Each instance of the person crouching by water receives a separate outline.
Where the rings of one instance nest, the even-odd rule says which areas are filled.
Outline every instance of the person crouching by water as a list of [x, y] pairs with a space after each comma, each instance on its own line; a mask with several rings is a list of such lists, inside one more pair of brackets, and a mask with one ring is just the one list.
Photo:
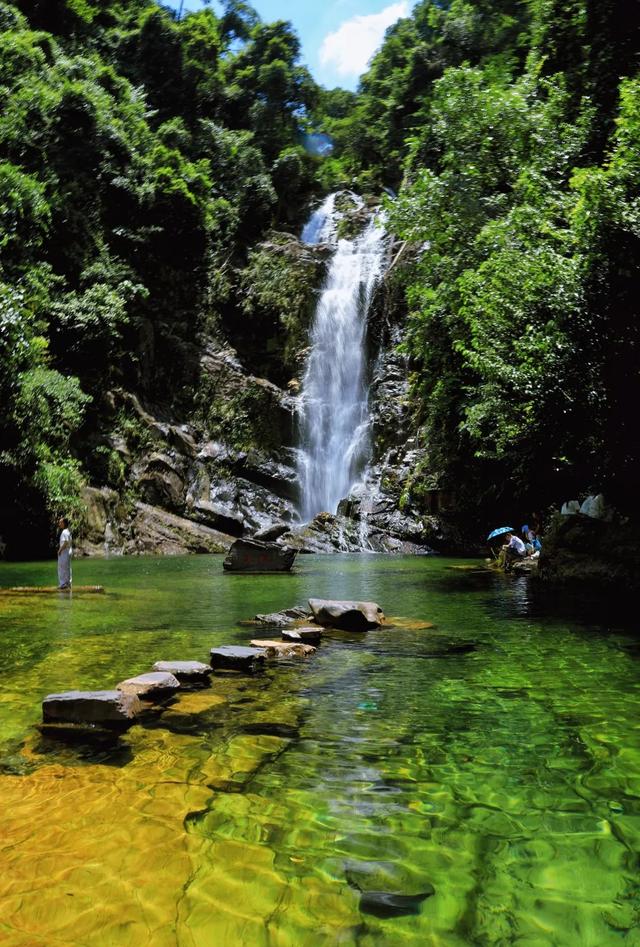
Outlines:
[[515, 561], [523, 560], [526, 556], [526, 548], [525, 543], [516, 534], [511, 532], [506, 534], [507, 543], [502, 548], [504, 552], [505, 572], [510, 572]]
[[67, 526], [67, 522], [63, 516], [58, 520], [58, 526], [61, 531], [60, 533], [58, 547], [58, 585], [59, 589], [71, 589], [72, 579], [71, 565], [72, 547], [72, 538], [71, 533]]

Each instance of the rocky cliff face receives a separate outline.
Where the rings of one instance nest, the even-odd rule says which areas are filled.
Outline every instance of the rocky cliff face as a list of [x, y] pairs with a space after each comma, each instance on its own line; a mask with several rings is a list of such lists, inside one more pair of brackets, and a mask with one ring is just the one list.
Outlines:
[[[307, 552], [359, 550], [413, 552], [463, 549], [465, 543], [441, 517], [442, 496], [415, 504], [410, 491], [417, 470], [424, 462], [424, 453], [417, 444], [408, 400], [408, 364], [396, 349], [402, 340], [404, 305], [391, 279], [381, 283], [369, 313], [370, 398], [373, 457], [365, 477], [342, 502], [337, 513], [323, 511], [308, 525], [299, 523], [295, 456], [298, 398], [307, 351], [309, 327], [330, 252], [324, 246], [308, 247], [289, 234], [276, 234], [254, 250], [242, 275], [244, 319], [220, 326], [216, 334], [201, 340], [199, 374], [191, 412], [183, 418], [170, 417], [159, 407], [144, 406], [136, 395], [122, 390], [110, 392], [106, 400], [111, 417], [107, 442], [98, 448], [107, 459], [103, 474], [86, 493], [87, 525], [79, 546], [86, 554], [210, 552], [225, 551], [236, 537], [262, 534]], [[367, 212], [360, 207], [351, 209], [345, 197], [344, 225], [349, 235], [366, 224]], [[397, 259], [397, 248], [392, 248], [391, 260]]]

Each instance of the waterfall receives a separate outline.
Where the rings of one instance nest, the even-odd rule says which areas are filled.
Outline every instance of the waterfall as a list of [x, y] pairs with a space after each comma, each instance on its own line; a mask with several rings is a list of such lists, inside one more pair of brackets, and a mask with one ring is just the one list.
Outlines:
[[367, 313], [375, 286], [381, 274], [385, 249], [383, 228], [373, 217], [359, 236], [351, 240], [336, 238], [339, 214], [336, 210], [336, 195], [331, 195], [313, 214], [303, 231], [302, 240], [308, 243], [333, 243], [336, 247], [316, 309], [310, 335], [310, 351], [302, 386], [298, 472], [301, 491], [301, 516], [307, 521], [320, 511], [335, 513], [340, 499], [346, 496], [365, 465], [369, 455], [368, 381], [366, 375], [366, 333]]

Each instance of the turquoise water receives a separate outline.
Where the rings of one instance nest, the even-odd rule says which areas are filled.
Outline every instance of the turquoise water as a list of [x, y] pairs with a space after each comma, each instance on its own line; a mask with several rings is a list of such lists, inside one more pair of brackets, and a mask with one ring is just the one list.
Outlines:
[[[4, 804], [0, 837], [0, 942], [9, 944], [204, 945], [512, 945], [640, 946], [638, 852], [640, 837], [640, 695], [636, 622], [588, 604], [540, 597], [524, 578], [460, 569], [447, 559], [366, 556], [300, 557], [294, 576], [224, 576], [220, 557], [76, 561], [74, 582], [105, 585], [107, 596], [0, 596], [0, 787]], [[311, 659], [278, 663], [256, 678], [216, 677], [210, 691], [183, 695], [164, 713], [99, 746], [58, 744], [39, 735], [40, 702], [45, 693], [72, 688], [108, 687], [162, 659], [207, 659], [209, 647], [267, 636], [237, 623], [255, 614], [305, 602], [309, 596], [376, 600], [392, 624], [362, 636], [331, 632]], [[0, 565], [0, 586], [51, 584], [53, 564]], [[388, 894], [405, 899], [386, 906]]]

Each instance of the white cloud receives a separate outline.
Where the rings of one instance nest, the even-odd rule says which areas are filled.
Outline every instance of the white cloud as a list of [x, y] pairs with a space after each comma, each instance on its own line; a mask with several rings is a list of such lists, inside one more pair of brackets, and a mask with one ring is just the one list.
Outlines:
[[409, 0], [401, 0], [390, 5], [377, 14], [355, 16], [341, 24], [336, 31], [328, 34], [324, 39], [319, 54], [320, 62], [324, 67], [333, 65], [337, 74], [343, 76], [358, 76], [364, 72], [370, 59], [381, 44], [386, 29], [402, 17], [409, 16]]

